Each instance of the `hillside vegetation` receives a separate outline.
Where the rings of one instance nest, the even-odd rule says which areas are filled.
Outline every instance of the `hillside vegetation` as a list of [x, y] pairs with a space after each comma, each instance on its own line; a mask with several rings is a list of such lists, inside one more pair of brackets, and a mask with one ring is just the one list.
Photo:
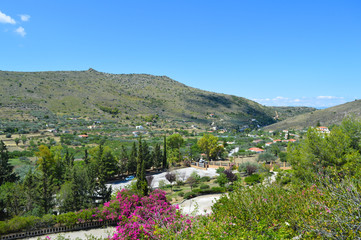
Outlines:
[[0, 83], [2, 87], [0, 91], [0, 119], [11, 120], [26, 120], [35, 121], [41, 118], [56, 118], [57, 116], [70, 115], [82, 117], [117, 119], [121, 121], [133, 120], [153, 116], [157, 116], [161, 119], [193, 122], [197, 124], [210, 124], [214, 122], [219, 126], [232, 127], [250, 124], [264, 126], [275, 122], [276, 110], [280, 119], [313, 110], [308, 108], [298, 110], [291, 108], [286, 109], [266, 107], [245, 98], [205, 91], [187, 86], [165, 76], [156, 76], [144, 74], [107, 74], [90, 69], [86, 71], [27, 72], [16, 72], [0, 71]]
[[302, 129], [307, 128], [311, 126], [315, 126], [318, 124], [329, 126], [334, 124], [339, 125], [346, 116], [353, 115], [357, 118], [361, 118], [361, 100], [355, 100], [355, 101], [324, 109], [298, 115], [279, 122], [265, 127], [265, 130], [271, 130], [294, 129]]

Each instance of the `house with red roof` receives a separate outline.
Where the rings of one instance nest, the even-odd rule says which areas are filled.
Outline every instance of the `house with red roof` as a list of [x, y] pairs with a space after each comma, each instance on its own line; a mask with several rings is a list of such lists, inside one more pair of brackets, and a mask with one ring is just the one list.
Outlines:
[[260, 148], [252, 147], [253, 148], [249, 148], [248, 151], [259, 153], [265, 152], [264, 151], [264, 150]]
[[328, 127], [322, 126], [318, 127], [317, 126], [316, 130], [322, 133], [330, 133], [330, 129], [329, 131]]

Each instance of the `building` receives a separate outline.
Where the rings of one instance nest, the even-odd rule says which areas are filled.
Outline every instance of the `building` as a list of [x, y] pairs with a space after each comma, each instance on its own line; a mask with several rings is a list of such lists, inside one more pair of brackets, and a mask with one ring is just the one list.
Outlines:
[[248, 151], [255, 152], [256, 153], [260, 153], [264, 152], [264, 150], [259, 148], [253, 147], [251, 148], [249, 148]]

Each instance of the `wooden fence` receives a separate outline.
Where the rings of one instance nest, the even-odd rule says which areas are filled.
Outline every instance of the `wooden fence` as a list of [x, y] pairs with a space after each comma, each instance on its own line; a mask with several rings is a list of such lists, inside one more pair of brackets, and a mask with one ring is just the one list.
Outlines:
[[[238, 167], [243, 163], [235, 163], [216, 161], [209, 161], [211, 162], [206, 162], [202, 163], [196, 162], [191, 163], [191, 167], [203, 169], [214, 168], [218, 168], [222, 167], [226, 168], [230, 167], [231, 164], [235, 165], [237, 168], [238, 170]], [[268, 165], [273, 169], [274, 165], [276, 165], [280, 167], [280, 169], [287, 170], [292, 169], [292, 168], [289, 163], [284, 162], [280, 163], [276, 163], [272, 162], [270, 163], [265, 163]]]

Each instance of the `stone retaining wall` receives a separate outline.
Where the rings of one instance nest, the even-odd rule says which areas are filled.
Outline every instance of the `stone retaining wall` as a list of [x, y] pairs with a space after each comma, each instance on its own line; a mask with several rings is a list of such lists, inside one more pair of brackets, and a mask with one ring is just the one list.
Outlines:
[[0, 235], [0, 240], [1, 240], [24, 239], [32, 237], [40, 236], [44, 235], [57, 233], [62, 232], [76, 231], [89, 229], [102, 227], [105, 226], [113, 226], [117, 225], [117, 221], [109, 220], [108, 221], [96, 222], [91, 222], [83, 223], [72, 226], [55, 227], [36, 230], [33, 230], [24, 232], [14, 233], [1, 236]]

